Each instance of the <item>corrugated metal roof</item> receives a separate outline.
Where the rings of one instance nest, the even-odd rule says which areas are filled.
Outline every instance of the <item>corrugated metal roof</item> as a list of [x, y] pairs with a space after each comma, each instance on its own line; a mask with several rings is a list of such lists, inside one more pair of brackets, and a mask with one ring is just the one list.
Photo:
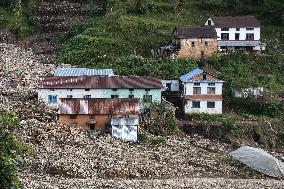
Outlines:
[[185, 74], [180, 77], [180, 80], [184, 82], [185, 82], [190, 79], [197, 75], [198, 75], [204, 72], [202, 69], [198, 68], [197, 68], [193, 70], [192, 71]]
[[234, 17], [230, 16], [226, 16], [224, 17], [210, 17], [212, 20], [214, 24], [214, 27], [260, 27], [260, 23], [259, 22], [255, 17], [256, 16], [238, 16]]
[[218, 41], [218, 45], [221, 46], [258, 46], [262, 43], [259, 41]]
[[100, 75], [109, 76], [114, 75], [113, 70], [111, 69], [96, 69], [78, 68], [60, 68], [55, 71], [55, 76], [91, 76]]
[[117, 89], [122, 88], [131, 89], [162, 89], [162, 84], [161, 79], [153, 77], [149, 77], [127, 76], [82, 76], [78, 77], [72, 76], [61, 77], [53, 76], [51, 77], [45, 76], [39, 78], [38, 88], [55, 89], [70, 89], [74, 88], [81, 89], [79, 88], [100, 89]]
[[210, 75], [213, 75], [211, 74], [210, 74], [199, 68], [198, 68], [194, 69], [194, 70], [183, 75], [179, 78], [182, 82], [206, 82], [204, 83], [209, 82], [207, 83], [212, 82], [216, 82], [214, 83], [221, 82], [225, 82], [222, 80], [190, 80], [194, 77], [198, 75], [203, 73], [204, 72]]
[[80, 99], [75, 98], [71, 99], [60, 99], [59, 108], [59, 114], [80, 114], [85, 115], [89, 114], [94, 115], [110, 115], [108, 114], [117, 115], [136, 115], [140, 113], [139, 100], [136, 98], [128, 98], [106, 99]]

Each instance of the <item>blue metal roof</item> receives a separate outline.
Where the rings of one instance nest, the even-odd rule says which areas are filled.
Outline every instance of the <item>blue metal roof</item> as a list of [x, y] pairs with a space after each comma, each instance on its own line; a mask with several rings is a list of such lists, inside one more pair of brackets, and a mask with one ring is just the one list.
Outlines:
[[194, 70], [183, 75], [179, 78], [182, 82], [185, 82], [197, 75], [198, 75], [204, 72], [202, 69], [198, 68], [194, 69]]
[[225, 82], [222, 80], [190, 80], [194, 77], [204, 72], [205, 71], [199, 68], [198, 68], [194, 69], [194, 70], [183, 75], [179, 78], [182, 82], [206, 82], [204, 83], [211, 82], [216, 82], [214, 83], [221, 82]]
[[112, 69], [96, 69], [78, 68], [60, 68], [56, 70], [54, 75], [57, 76], [90, 76], [100, 75], [107, 76], [114, 75], [114, 74]]

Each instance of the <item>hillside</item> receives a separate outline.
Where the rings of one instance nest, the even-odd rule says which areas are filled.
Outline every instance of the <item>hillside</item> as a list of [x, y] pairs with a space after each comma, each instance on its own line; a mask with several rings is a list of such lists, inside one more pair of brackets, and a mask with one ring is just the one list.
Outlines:
[[[284, 44], [283, 5], [282, 0], [247, 0], [243, 1], [235, 0], [171, 0], [118, 0], [65, 0], [22, 0], [21, 7], [18, 0], [2, 0], [0, 4], [0, 33], [12, 31], [10, 38], [15, 38], [0, 44], [0, 70], [2, 87], [0, 89], [0, 112], [13, 111], [22, 120], [16, 130], [21, 139], [33, 149], [33, 153], [25, 158], [27, 165], [21, 173], [20, 179], [26, 188], [125, 188], [125, 186], [133, 188], [176, 188], [180, 187], [201, 188], [257, 188], [283, 188], [283, 182], [271, 178], [254, 171], [230, 158], [227, 153], [242, 145], [260, 147], [279, 157], [283, 157], [284, 139], [284, 108], [279, 99], [284, 96]], [[225, 81], [224, 88], [224, 115], [219, 116], [201, 115], [186, 116], [179, 120], [179, 133], [174, 136], [152, 136], [141, 132], [141, 143], [124, 143], [112, 138], [107, 133], [83, 131], [75, 127], [63, 125], [56, 122], [56, 112], [50, 110], [42, 103], [37, 101], [36, 90], [37, 77], [44, 75], [51, 75], [56, 67], [82, 66], [86, 67], [113, 68], [116, 74], [125, 75], [148, 75], [168, 79], [178, 78], [182, 74], [197, 67], [200, 62], [192, 59], [169, 59], [156, 57], [154, 51], [169, 42], [173, 27], [181, 25], [201, 25], [209, 15], [257, 15], [262, 25], [262, 39], [267, 45], [267, 54], [237, 53], [222, 56], [216, 55], [206, 62], [205, 68]], [[231, 97], [231, 89], [262, 85], [265, 89], [265, 95], [260, 98], [252, 98], [240, 99]], [[51, 57], [51, 60], [41, 58], [46, 56]], [[6, 43], [16, 41], [14, 45]]]

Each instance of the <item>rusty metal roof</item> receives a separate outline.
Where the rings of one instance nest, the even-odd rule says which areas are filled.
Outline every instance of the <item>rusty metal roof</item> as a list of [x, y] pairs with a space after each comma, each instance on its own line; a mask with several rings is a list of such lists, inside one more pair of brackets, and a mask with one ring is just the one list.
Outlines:
[[138, 88], [147, 89], [162, 88], [161, 79], [153, 77], [149, 77], [127, 76], [67, 76], [63, 77], [57, 76], [44, 76], [39, 78], [38, 88], [43, 89], [41, 88], [50, 89], [66, 89], [79, 88], [102, 89], [112, 89], [127, 88], [140, 89]]
[[98, 115], [136, 115], [140, 113], [139, 100], [136, 98], [128, 98], [106, 99], [79, 99], [75, 98], [71, 99], [63, 98], [65, 99], [60, 99], [59, 106], [59, 114], [80, 114], [87, 115], [85, 114]]
[[260, 23], [259, 22], [256, 18], [255, 16], [238, 16], [234, 17], [230, 16], [227, 16], [223, 17], [210, 17], [212, 20], [214, 24], [214, 27], [250, 27], [260, 27]]

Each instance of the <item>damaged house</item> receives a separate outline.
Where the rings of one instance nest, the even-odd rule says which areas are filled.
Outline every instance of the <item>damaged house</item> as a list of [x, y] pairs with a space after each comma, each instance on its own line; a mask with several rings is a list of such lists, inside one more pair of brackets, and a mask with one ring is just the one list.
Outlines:
[[180, 79], [183, 87], [184, 109], [185, 114], [201, 113], [216, 114], [222, 114], [222, 87], [224, 81], [219, 79], [215, 76], [199, 68], [194, 70], [181, 76]]
[[261, 26], [258, 20], [253, 16], [238, 16], [234, 17], [230, 16], [223, 17], [209, 17], [205, 23], [205, 26], [215, 28], [217, 33], [218, 49], [225, 52], [230, 51], [238, 50], [255, 51], [261, 51], [265, 50], [265, 45], [261, 43], [261, 39], [260, 32]]
[[176, 27], [172, 35], [172, 44], [161, 48], [162, 54], [172, 58], [196, 58], [194, 59], [206, 58], [210, 56], [217, 51], [217, 35], [215, 29], [211, 27]]
[[40, 77], [38, 85], [38, 98], [46, 103], [51, 107], [59, 109], [59, 121], [65, 123], [75, 123], [84, 128], [97, 129], [103, 129], [111, 123], [111, 119], [123, 117], [134, 118], [138, 119], [138, 115], [145, 105], [155, 101], [160, 102], [161, 100], [161, 92], [162, 84], [160, 79], [152, 77], [120, 76], [54, 76], [50, 77], [46, 76], [44, 77]]

